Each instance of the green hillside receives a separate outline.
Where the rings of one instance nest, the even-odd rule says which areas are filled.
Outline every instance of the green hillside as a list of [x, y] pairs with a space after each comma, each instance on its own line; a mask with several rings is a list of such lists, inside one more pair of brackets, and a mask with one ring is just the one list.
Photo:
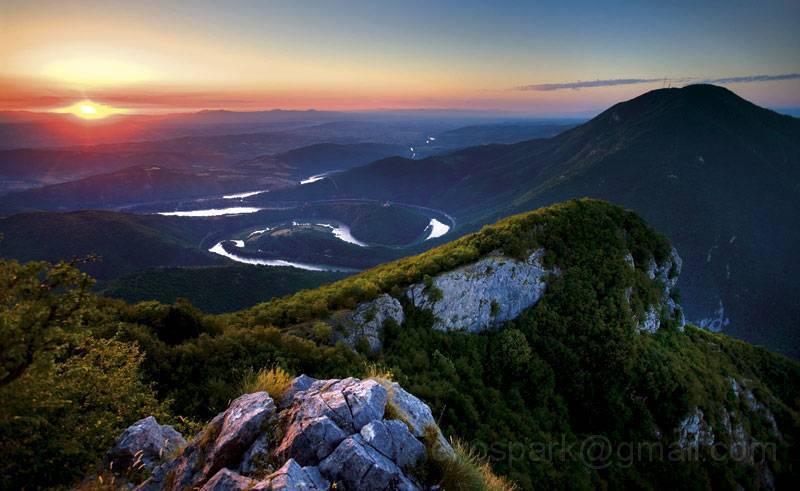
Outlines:
[[[2, 264], [5, 298], [2, 328], [3, 369], [0, 378], [0, 470], [4, 486], [69, 484], [90, 473], [121, 428], [150, 413], [189, 432], [225, 407], [249, 370], [278, 365], [292, 373], [323, 377], [365, 376], [375, 365], [429, 403], [447, 436], [458, 436], [524, 489], [641, 487], [655, 489], [765, 487], [769, 478], [780, 488], [798, 480], [797, 449], [800, 391], [800, 364], [721, 335], [663, 320], [661, 329], [652, 334], [637, 330], [637, 320], [662, 294], [664, 284], [648, 275], [650, 260], [663, 265], [670, 256], [670, 243], [635, 214], [603, 202], [582, 199], [514, 216], [426, 253], [386, 264], [337, 282], [232, 314], [207, 317], [184, 302], [171, 306], [150, 302], [134, 306], [82, 293], [83, 278], [57, 268], [48, 275], [60, 288], [33, 291], [21, 286], [19, 278], [39, 278], [35, 265], [26, 269], [6, 260]], [[433, 278], [501, 251], [508, 260], [524, 258], [535, 250], [544, 249], [543, 266], [551, 270], [542, 299], [513, 320], [478, 334], [434, 330], [432, 312], [414, 307], [403, 291], [415, 282], [433, 286]], [[381, 333], [382, 349], [376, 352], [349, 348], [327, 321], [387, 292], [399, 299], [407, 315], [402, 325], [386, 321]], [[698, 409], [721, 447], [693, 446], [682, 441], [677, 427], [686, 426]], [[738, 433], [726, 430], [732, 424], [741, 425], [748, 449], [758, 442], [772, 445], [755, 461], [736, 459], [730, 451]], [[632, 448], [661, 448], [671, 452], [647, 458], [630, 454]], [[45, 387], [68, 396], [55, 405], [40, 396]], [[102, 375], [85, 367], [125, 357]], [[610, 453], [584, 453], [586, 442], [601, 442]], [[18, 317], [20, 306], [53, 315]], [[111, 381], [125, 390], [96, 391]], [[40, 334], [38, 338], [17, 337], [21, 329]], [[557, 449], [548, 456], [536, 452], [543, 448]], [[57, 318], [57, 331], [47, 322]]]
[[192, 266], [222, 264], [220, 259], [195, 247], [206, 233], [200, 223], [159, 216], [144, 216], [98, 211], [82, 211], [67, 213], [41, 213], [19, 214], [0, 219], [0, 233], [4, 239], [0, 243], [0, 256], [24, 261], [37, 260], [58, 261], [84, 258], [88, 256], [98, 256], [95, 261], [80, 266], [101, 281], [150, 267], [161, 266]]

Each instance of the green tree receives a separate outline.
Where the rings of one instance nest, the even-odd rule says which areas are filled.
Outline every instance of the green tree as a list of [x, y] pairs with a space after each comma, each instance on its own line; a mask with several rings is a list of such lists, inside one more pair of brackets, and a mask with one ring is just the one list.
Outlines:
[[38, 488], [72, 484], [91, 471], [124, 428], [141, 418], [151, 414], [163, 420], [165, 412], [149, 386], [142, 380], [139, 367], [143, 357], [136, 346], [110, 339], [98, 339], [87, 337], [75, 343], [67, 343], [55, 349], [52, 359], [39, 359], [15, 381], [0, 388], [0, 489]]
[[87, 292], [93, 282], [89, 276], [77, 270], [72, 263], [61, 263], [54, 265], [44, 262], [33, 262], [22, 264], [12, 260], [0, 260], [0, 361], [0, 386], [4, 386], [19, 378], [36, 360], [37, 356], [46, 355], [55, 345], [62, 334], [80, 324], [87, 298]]
[[522, 332], [517, 329], [509, 328], [501, 331], [492, 342], [491, 349], [492, 362], [496, 374], [501, 374], [508, 378], [515, 378], [524, 373], [528, 366], [532, 353], [531, 349], [525, 336]]

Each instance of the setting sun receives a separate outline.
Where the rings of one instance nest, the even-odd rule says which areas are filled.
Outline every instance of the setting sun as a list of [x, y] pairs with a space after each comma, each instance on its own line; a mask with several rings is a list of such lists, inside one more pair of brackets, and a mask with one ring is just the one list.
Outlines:
[[52, 112], [71, 114], [83, 119], [101, 119], [116, 114], [123, 114], [127, 112], [127, 110], [120, 108], [116, 108], [111, 106], [98, 103], [88, 100], [84, 100], [66, 107], [55, 110]]

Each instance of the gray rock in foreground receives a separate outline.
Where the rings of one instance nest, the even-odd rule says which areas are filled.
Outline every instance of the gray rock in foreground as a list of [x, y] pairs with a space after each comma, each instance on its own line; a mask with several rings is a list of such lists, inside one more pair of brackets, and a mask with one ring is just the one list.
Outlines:
[[323, 475], [329, 476], [333, 481], [344, 485], [344, 489], [358, 489], [381, 490], [393, 489], [402, 490], [416, 490], [420, 488], [407, 477], [396, 463], [365, 442], [361, 434], [348, 436], [325, 460], [320, 463], [319, 469]]
[[263, 432], [276, 410], [274, 402], [265, 391], [244, 395], [234, 400], [226, 411], [216, 416], [182, 453], [173, 460], [162, 465], [156, 469], [151, 477], [139, 487], [144, 490], [154, 490], [169, 489], [176, 490], [200, 487], [223, 468], [238, 469], [246, 453]]
[[114, 470], [121, 473], [131, 470], [136, 470], [140, 467], [148, 471], [152, 471], [171, 456], [175, 452], [186, 444], [185, 438], [170, 426], [158, 424], [154, 417], [150, 416], [136, 422], [124, 431], [108, 454], [109, 462]]
[[[397, 384], [366, 379], [317, 380], [303, 376], [295, 379], [281, 399], [280, 412], [266, 391], [243, 395], [232, 402], [226, 411], [217, 415], [179, 455], [155, 468], [150, 478], [139, 486], [139, 490], [168, 490], [201, 489], [205, 491], [283, 490], [327, 490], [335, 483], [339, 489], [393, 489], [413, 491], [424, 487], [414, 476], [415, 469], [430, 458], [438, 460], [452, 456], [452, 451], [434, 420], [429, 407]], [[430, 449], [423, 443], [432, 436], [436, 437]], [[125, 434], [135, 433], [133, 426]]]

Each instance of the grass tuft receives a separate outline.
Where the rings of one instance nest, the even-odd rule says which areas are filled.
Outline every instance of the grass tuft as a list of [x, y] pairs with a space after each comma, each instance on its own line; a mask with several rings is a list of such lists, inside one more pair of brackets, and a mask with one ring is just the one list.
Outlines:
[[452, 440], [452, 445], [454, 452], [454, 457], [440, 463], [442, 467], [442, 488], [449, 490], [460, 490], [517, 491], [518, 487], [511, 481], [504, 477], [496, 475], [491, 468], [490, 464], [465, 443], [459, 440]]
[[394, 375], [391, 369], [372, 363], [367, 363], [365, 371], [365, 378], [374, 380], [382, 385], [389, 390], [392, 382], [394, 382]]
[[240, 386], [240, 390], [242, 394], [246, 394], [255, 392], [266, 391], [273, 399], [277, 399], [281, 398], [289, 387], [293, 378], [287, 371], [280, 367], [276, 366], [268, 369], [264, 368], [257, 371], [251, 369], [244, 373]]

